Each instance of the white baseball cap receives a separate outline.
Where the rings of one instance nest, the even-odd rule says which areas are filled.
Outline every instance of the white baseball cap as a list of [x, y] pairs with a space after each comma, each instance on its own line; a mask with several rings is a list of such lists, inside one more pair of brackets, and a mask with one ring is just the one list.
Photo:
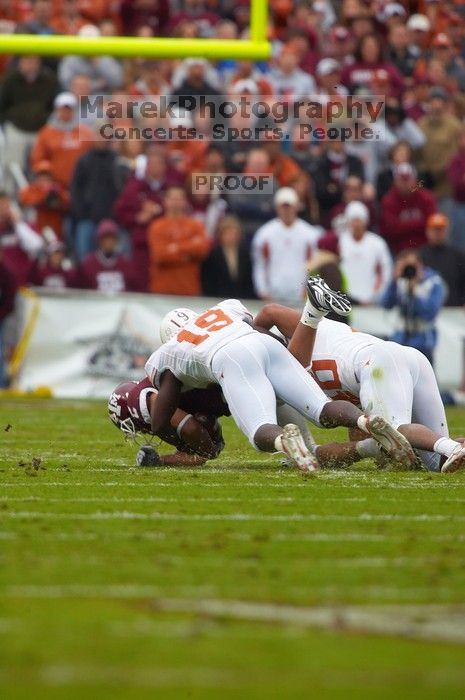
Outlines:
[[97, 26], [92, 24], [84, 24], [79, 30], [77, 34], [79, 37], [86, 38], [96, 38], [101, 36], [101, 32]]
[[409, 30], [415, 31], [415, 30], [419, 31], [426, 32], [430, 31], [431, 25], [429, 18], [425, 15], [421, 14], [412, 14], [408, 20], [406, 25]]
[[365, 204], [359, 201], [353, 201], [348, 204], [345, 209], [344, 214], [347, 221], [352, 221], [358, 219], [360, 219], [366, 223], [368, 222], [369, 218], [369, 213], [368, 209]]
[[299, 200], [298, 196], [296, 192], [293, 188], [289, 187], [281, 187], [276, 193], [274, 197], [274, 205], [279, 206], [287, 204], [287, 205], [296, 206], [299, 204]]
[[76, 108], [78, 104], [77, 97], [73, 93], [69, 92], [63, 92], [58, 94], [55, 98], [54, 103], [54, 108], [68, 107], [74, 109]]
[[316, 74], [319, 76], [326, 76], [341, 70], [341, 66], [339, 62], [333, 58], [328, 57], [323, 59], [318, 62], [316, 69]]

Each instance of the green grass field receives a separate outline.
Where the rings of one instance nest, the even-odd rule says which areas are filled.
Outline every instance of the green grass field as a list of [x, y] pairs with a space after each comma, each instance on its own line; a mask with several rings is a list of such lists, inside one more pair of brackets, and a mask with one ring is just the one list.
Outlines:
[[[201, 470], [164, 469], [144, 470], [133, 467], [135, 447], [125, 444], [107, 420], [104, 403], [10, 400], [0, 406], [0, 697], [9, 699], [156, 699], [378, 698], [464, 698], [465, 689], [465, 476], [375, 471], [370, 463], [361, 463], [344, 472], [326, 472], [313, 479], [280, 467], [278, 457], [255, 453], [227, 420], [225, 424], [227, 447], [221, 458]], [[465, 434], [465, 411], [449, 411], [452, 435]], [[318, 440], [343, 439], [343, 433], [315, 431]]]

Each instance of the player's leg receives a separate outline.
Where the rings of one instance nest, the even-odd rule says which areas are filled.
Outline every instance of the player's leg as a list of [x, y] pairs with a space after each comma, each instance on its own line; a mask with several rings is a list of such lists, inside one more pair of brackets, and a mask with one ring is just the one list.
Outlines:
[[297, 325], [288, 345], [288, 351], [305, 367], [310, 366], [318, 325], [321, 319], [332, 310], [342, 316], [347, 316], [351, 310], [351, 304], [344, 294], [331, 290], [325, 282], [319, 277], [311, 277], [307, 283], [307, 300], [302, 313], [300, 321]]
[[416, 350], [408, 349], [419, 369], [418, 378], [414, 388], [413, 405], [413, 418], [428, 429], [429, 434], [425, 433], [423, 450], [428, 451], [421, 455], [430, 468], [439, 470], [439, 463], [435, 454], [446, 458], [442, 468], [443, 472], [455, 471], [465, 467], [465, 449], [460, 441], [450, 439], [446, 416], [433, 368], [426, 358]]
[[[262, 338], [259, 334], [232, 342], [217, 352], [212, 362], [212, 368], [221, 386], [232, 415], [237, 425], [256, 449], [269, 452], [284, 451], [297, 466], [305, 471], [313, 471], [318, 468], [318, 461], [308, 450], [296, 425], [289, 424], [282, 428], [277, 424], [276, 405], [276, 397], [272, 385], [267, 376], [266, 370], [269, 359], [266, 349], [257, 339]], [[279, 345], [278, 341], [272, 341]]]
[[261, 335], [261, 342], [268, 347], [270, 359], [267, 373], [277, 396], [293, 407], [314, 423], [327, 428], [340, 426], [357, 427], [365, 433], [372, 436], [395, 459], [406, 464], [414, 463], [416, 458], [407, 440], [401, 435], [385, 420], [379, 416], [367, 417], [354, 405], [346, 401], [330, 401], [315, 381], [308, 373], [282, 345], [268, 336]]

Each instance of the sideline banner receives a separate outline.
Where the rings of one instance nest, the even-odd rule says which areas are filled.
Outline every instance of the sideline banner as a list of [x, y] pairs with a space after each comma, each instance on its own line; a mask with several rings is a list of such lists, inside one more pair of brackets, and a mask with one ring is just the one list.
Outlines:
[[[107, 398], [118, 382], [127, 379], [139, 379], [144, 376], [144, 365], [147, 358], [160, 344], [158, 332], [160, 322], [166, 312], [175, 307], [186, 306], [201, 312], [219, 300], [214, 299], [136, 294], [122, 294], [113, 297], [87, 291], [67, 291], [59, 294], [38, 290], [35, 294], [22, 295], [22, 338], [14, 361], [15, 377], [14, 388], [29, 391], [45, 386], [50, 388], [54, 396], [64, 398]], [[446, 309], [441, 312], [438, 323], [440, 341], [436, 354], [436, 370], [441, 388], [448, 389], [457, 388], [461, 381], [465, 338], [465, 311], [461, 309]], [[390, 334], [394, 320], [393, 313], [374, 308], [359, 308], [352, 313], [351, 324], [358, 329], [383, 337]], [[246, 303], [252, 312], [258, 311], [262, 304], [255, 301]]]

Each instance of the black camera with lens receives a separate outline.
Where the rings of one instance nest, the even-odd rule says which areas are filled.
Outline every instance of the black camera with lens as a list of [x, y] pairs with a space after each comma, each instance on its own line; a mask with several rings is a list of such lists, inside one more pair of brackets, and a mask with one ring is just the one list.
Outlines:
[[405, 266], [402, 272], [401, 277], [405, 279], [410, 280], [414, 279], [417, 275], [417, 267], [413, 264], [410, 263]]

